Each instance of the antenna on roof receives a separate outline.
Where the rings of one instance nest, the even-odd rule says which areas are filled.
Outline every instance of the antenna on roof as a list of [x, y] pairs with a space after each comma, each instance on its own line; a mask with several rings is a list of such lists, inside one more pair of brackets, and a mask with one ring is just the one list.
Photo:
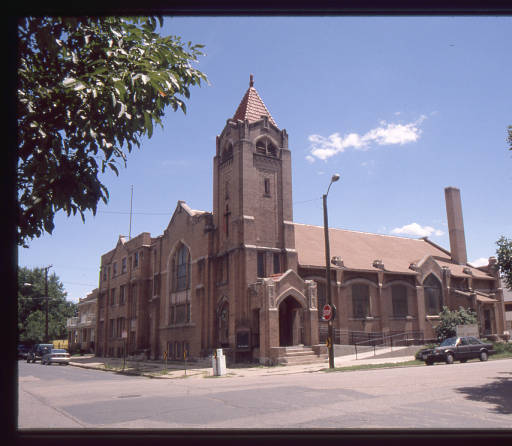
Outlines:
[[129, 228], [129, 240], [131, 239], [131, 235], [132, 217], [132, 210], [133, 192], [133, 185], [131, 185], [131, 191], [130, 208], [130, 216], [129, 223], [130, 221]]

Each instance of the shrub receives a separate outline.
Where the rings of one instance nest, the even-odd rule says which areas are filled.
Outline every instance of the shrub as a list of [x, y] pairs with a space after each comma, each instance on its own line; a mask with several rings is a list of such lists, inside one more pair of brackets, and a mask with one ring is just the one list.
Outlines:
[[436, 328], [436, 333], [437, 337], [440, 342], [447, 338], [456, 336], [456, 329], [457, 325], [468, 325], [477, 323], [476, 313], [471, 308], [465, 309], [461, 307], [457, 310], [451, 310], [447, 307], [445, 305], [439, 315], [441, 319], [440, 323]]

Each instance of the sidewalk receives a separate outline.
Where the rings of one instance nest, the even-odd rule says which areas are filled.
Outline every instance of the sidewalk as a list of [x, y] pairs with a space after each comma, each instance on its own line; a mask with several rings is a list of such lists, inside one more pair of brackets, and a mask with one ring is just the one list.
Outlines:
[[[213, 378], [213, 370], [206, 360], [199, 364], [195, 362], [187, 363], [185, 368], [185, 363], [169, 362], [166, 369], [164, 361], [153, 360], [139, 361], [127, 360], [123, 372], [123, 358], [101, 358], [89, 355], [71, 357], [70, 365], [79, 367], [138, 375], [166, 379], [192, 377]], [[243, 365], [233, 365], [227, 368], [225, 377], [240, 377], [281, 375], [318, 372], [328, 368], [328, 360], [319, 359], [317, 363], [298, 365], [275, 366]], [[346, 367], [370, 364], [401, 363], [415, 359], [412, 355], [381, 358], [373, 356], [373, 352], [358, 354], [356, 359], [355, 354], [335, 357], [335, 367]]]

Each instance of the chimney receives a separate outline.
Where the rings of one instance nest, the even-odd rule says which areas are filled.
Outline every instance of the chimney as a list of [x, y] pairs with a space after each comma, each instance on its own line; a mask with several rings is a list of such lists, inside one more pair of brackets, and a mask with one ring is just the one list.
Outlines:
[[445, 195], [447, 216], [449, 232], [450, 245], [450, 249], [453, 261], [458, 264], [463, 265], [467, 264], [467, 255], [463, 222], [461, 201], [459, 189], [454, 187], [447, 187], [445, 190]]

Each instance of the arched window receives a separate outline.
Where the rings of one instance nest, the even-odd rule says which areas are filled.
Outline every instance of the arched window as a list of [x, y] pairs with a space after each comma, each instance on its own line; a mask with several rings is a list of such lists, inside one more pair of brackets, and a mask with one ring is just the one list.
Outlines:
[[438, 279], [431, 273], [425, 280], [423, 284], [424, 288], [425, 306], [425, 310], [427, 315], [437, 315], [440, 313], [442, 306], [442, 288], [440, 283]]
[[355, 318], [364, 318], [370, 315], [369, 300], [369, 286], [366, 284], [359, 283], [352, 285], [352, 294], [353, 316]]
[[181, 291], [189, 288], [190, 284], [190, 257], [188, 249], [185, 245], [182, 244], [177, 251], [174, 257], [173, 262], [174, 266], [173, 270], [174, 274], [174, 284], [173, 291]]
[[405, 286], [397, 284], [392, 286], [391, 291], [392, 289], [392, 297], [393, 317], [403, 317], [407, 316], [408, 312], [407, 295], [407, 290]]
[[225, 347], [229, 346], [229, 305], [227, 301], [225, 301], [217, 308], [217, 317], [218, 339], [218, 343], [221, 347]]
[[222, 163], [232, 158], [233, 156], [233, 147], [231, 143], [229, 143], [227, 147], [223, 150], [221, 157], [221, 163]]
[[273, 144], [269, 138], [262, 138], [257, 141], [256, 146], [256, 153], [263, 155], [275, 157], [277, 157], [277, 149], [274, 144]]

